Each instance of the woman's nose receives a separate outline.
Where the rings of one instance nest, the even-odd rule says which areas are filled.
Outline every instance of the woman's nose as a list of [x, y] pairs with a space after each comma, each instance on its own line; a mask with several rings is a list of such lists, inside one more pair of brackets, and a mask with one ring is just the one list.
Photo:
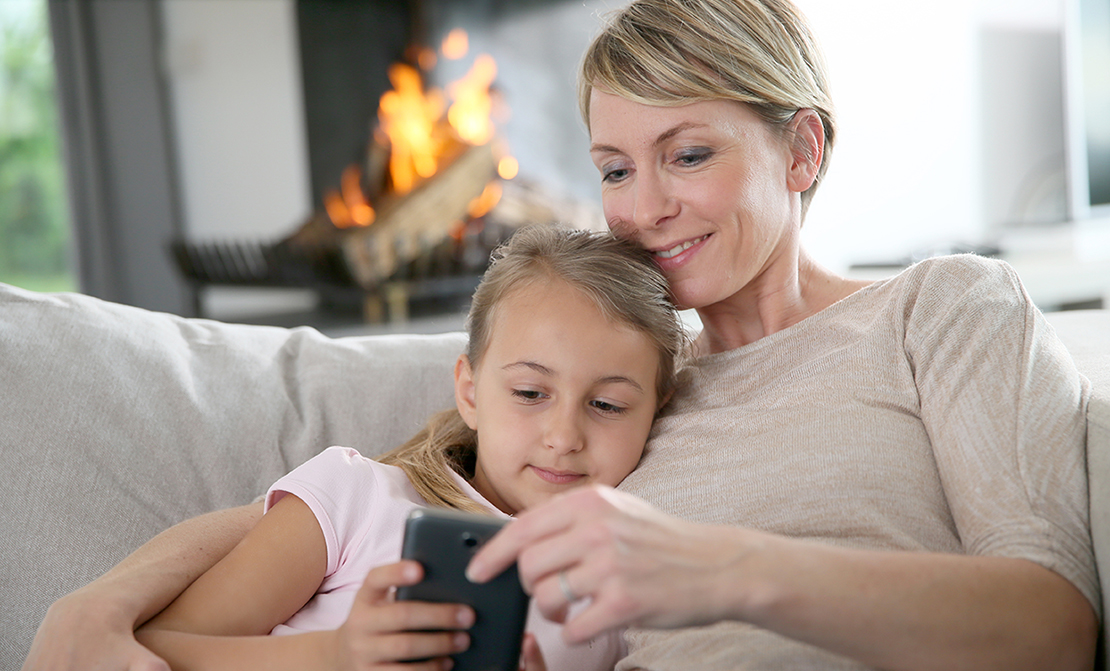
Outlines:
[[637, 229], [643, 230], [655, 228], [664, 220], [674, 215], [678, 204], [670, 197], [664, 181], [649, 171], [642, 171], [638, 174], [634, 187], [632, 221]]

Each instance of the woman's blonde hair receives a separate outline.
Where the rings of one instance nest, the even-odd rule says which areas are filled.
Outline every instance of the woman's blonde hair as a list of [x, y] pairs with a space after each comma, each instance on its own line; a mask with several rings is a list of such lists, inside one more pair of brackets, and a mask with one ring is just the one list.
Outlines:
[[[523, 228], [494, 252], [490, 265], [473, 297], [467, 320], [468, 341], [467, 354], [472, 369], [476, 369], [488, 347], [501, 303], [513, 292], [542, 283], [562, 280], [591, 300], [609, 320], [646, 335], [660, 357], [655, 391], [660, 403], [671, 396], [677, 384], [677, 367], [689, 339], [670, 297], [666, 279], [645, 249], [607, 233], [540, 225]], [[380, 462], [402, 467], [415, 488], [431, 505], [480, 512], [489, 512], [459, 489], [450, 471], [469, 479], [473, 475], [477, 449], [477, 433], [467, 426], [455, 408], [436, 414], [418, 434], [398, 448], [378, 458]]]
[[803, 218], [819, 182], [825, 174], [836, 135], [836, 123], [823, 56], [803, 14], [788, 0], [637, 0], [617, 12], [587, 50], [581, 67], [578, 90], [580, 111], [588, 129], [591, 92], [596, 89], [640, 103], [657, 106], [678, 106], [700, 101], [730, 100], [748, 104], [769, 124], [784, 131], [799, 109], [814, 109], [824, 128], [824, 150], [816, 182], [802, 195]]

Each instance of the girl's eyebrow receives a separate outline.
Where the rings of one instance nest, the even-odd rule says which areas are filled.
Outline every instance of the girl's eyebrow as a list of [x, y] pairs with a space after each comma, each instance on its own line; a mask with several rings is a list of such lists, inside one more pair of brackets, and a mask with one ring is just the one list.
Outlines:
[[[509, 370], [522, 367], [529, 369], [546, 376], [556, 376], [555, 371], [537, 362], [531, 361], [518, 361], [502, 366], [502, 370]], [[626, 376], [618, 375], [601, 376], [594, 382], [597, 384], [627, 384], [643, 394], [644, 391], [643, 387], [633, 379]]]

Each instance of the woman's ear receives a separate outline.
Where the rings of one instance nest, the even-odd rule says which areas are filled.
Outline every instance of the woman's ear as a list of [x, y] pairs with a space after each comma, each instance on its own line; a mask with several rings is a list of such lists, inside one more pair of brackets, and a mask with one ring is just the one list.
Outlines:
[[456, 361], [454, 372], [456, 405], [459, 413], [468, 427], [477, 431], [477, 418], [475, 397], [476, 392], [473, 372], [468, 357], [463, 353]]
[[790, 137], [792, 160], [788, 178], [788, 184], [791, 190], [799, 193], [807, 191], [816, 181], [823, 156], [825, 135], [820, 117], [815, 110], [806, 108], [797, 111], [790, 123]]

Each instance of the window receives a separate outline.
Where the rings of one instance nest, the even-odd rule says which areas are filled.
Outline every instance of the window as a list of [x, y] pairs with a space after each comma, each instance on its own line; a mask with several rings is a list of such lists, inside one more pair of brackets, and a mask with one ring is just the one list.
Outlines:
[[1, 0], [0, 5], [0, 281], [38, 291], [71, 291], [77, 289], [76, 275], [73, 270], [69, 223], [59, 135], [52, 50], [47, 15], [47, 0]]

